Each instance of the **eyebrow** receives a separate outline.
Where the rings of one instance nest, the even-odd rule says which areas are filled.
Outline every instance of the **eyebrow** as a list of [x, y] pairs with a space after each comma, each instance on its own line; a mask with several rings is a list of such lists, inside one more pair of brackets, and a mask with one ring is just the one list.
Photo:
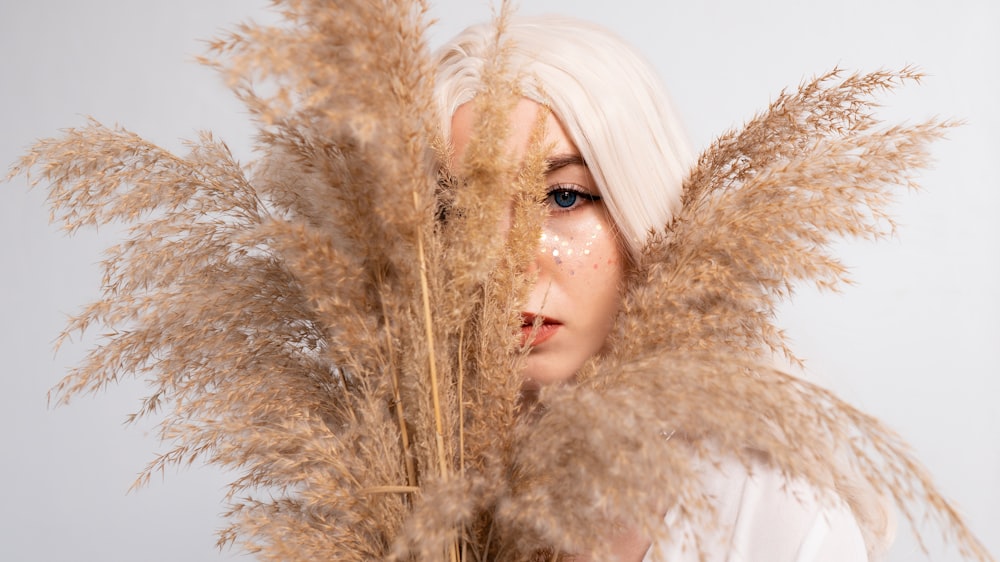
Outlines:
[[586, 168], [587, 164], [579, 154], [565, 153], [567, 154], [557, 154], [546, 158], [546, 166], [545, 173], [548, 174], [570, 165], [578, 165]]

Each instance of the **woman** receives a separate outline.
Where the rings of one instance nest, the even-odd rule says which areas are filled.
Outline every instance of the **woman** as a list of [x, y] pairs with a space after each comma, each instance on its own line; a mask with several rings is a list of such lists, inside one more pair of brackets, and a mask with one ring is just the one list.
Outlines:
[[[126, 131], [93, 124], [38, 143], [15, 169], [47, 180], [53, 215], [70, 228], [121, 221], [131, 224], [130, 239], [110, 251], [102, 299], [71, 321], [67, 334], [101, 324], [110, 336], [54, 391], [62, 400], [140, 374], [152, 387], [136, 418], [163, 412], [161, 436], [172, 444], [142, 475], [199, 457], [239, 472], [229, 489], [231, 527], [221, 534], [272, 560], [467, 559], [531, 559], [550, 550], [624, 559], [862, 560], [882, 547], [884, 513], [867, 485], [897, 493], [901, 507], [928, 507], [978, 560], [989, 559], [890, 432], [823, 391], [774, 370], [760, 359], [783, 345], [770, 316], [792, 280], [836, 283], [839, 263], [823, 251], [836, 233], [874, 234], [885, 191], [904, 181], [942, 128], [934, 123], [881, 131], [865, 112], [869, 93], [914, 76], [905, 71], [810, 83], [707, 151], [680, 188], [692, 159], [653, 75], [627, 47], [593, 26], [556, 19], [504, 23], [501, 61], [516, 85], [508, 135], [480, 114], [481, 88], [494, 77], [494, 30], [474, 27], [444, 49], [435, 68], [426, 54], [421, 2], [286, 2], [281, 26], [247, 25], [213, 46], [259, 128], [259, 160], [250, 168], [238, 164], [224, 144], [205, 134], [183, 159]], [[481, 135], [520, 158], [544, 180], [544, 212], [532, 205], [542, 198], [497, 196], [507, 175], [485, 182], [475, 148]], [[450, 172], [471, 180], [457, 192], [439, 186], [438, 117], [451, 142]], [[507, 159], [492, 153], [486, 170], [500, 170]], [[524, 416], [525, 398], [537, 394], [537, 407]]]
[[[569, 382], [588, 359], [603, 352], [621, 304], [623, 285], [649, 234], [665, 227], [680, 208], [683, 176], [694, 159], [666, 96], [647, 64], [623, 42], [596, 25], [563, 18], [514, 19], [503, 31], [510, 46], [505, 62], [521, 96], [511, 114], [506, 148], [521, 159], [529, 149], [529, 139], [540, 113], [544, 116], [546, 156], [546, 204], [549, 210], [532, 270], [537, 277], [523, 310], [525, 339], [530, 344], [523, 375], [528, 387]], [[717, 528], [697, 531], [686, 528], [655, 548], [638, 532], [617, 534], [613, 549], [621, 560], [697, 560], [701, 548], [711, 560], [824, 561], [868, 560], [868, 553], [882, 550], [881, 531], [870, 519], [867, 546], [856, 516], [842, 499], [821, 501], [806, 483], [785, 478], [764, 460], [750, 471], [731, 459], [720, 467], [704, 470], [702, 484], [715, 501]], [[494, 28], [481, 24], [461, 33], [439, 51], [437, 97], [453, 151], [451, 166], [459, 177], [466, 149], [476, 130], [476, 97], [483, 89], [483, 73], [493, 52]], [[665, 516], [668, 526], [681, 506], [674, 506]]]

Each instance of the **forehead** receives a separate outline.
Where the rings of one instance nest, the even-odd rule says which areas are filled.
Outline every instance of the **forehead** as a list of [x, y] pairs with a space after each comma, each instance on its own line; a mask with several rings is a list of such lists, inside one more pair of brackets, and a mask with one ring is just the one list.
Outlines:
[[[534, 101], [521, 98], [509, 115], [509, 134], [504, 145], [516, 157], [521, 158], [527, 149], [531, 133], [540, 111], [546, 111], [545, 128], [545, 144], [550, 146], [550, 154], [580, 155], [578, 149], [569, 138], [562, 125], [550, 111]], [[469, 143], [473, 138], [478, 118], [474, 102], [470, 101], [462, 105], [455, 111], [451, 121], [451, 141], [454, 157], [453, 164], [461, 162]]]

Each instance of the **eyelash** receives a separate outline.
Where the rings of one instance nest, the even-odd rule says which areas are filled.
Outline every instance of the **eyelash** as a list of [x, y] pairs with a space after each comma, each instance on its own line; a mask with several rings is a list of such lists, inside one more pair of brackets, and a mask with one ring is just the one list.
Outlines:
[[[583, 199], [586, 202], [597, 202], [601, 200], [601, 196], [585, 191], [572, 184], [559, 184], [550, 188], [546, 195], [546, 197], [555, 212], [567, 212], [571, 211], [577, 207], [579, 203], [579, 199]], [[572, 194], [574, 198], [569, 206], [564, 207], [555, 202], [556, 195], [567, 193]]]

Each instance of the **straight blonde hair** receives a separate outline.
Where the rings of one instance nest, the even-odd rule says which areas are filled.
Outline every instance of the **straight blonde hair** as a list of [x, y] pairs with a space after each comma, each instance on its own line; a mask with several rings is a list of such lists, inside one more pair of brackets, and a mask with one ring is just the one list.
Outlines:
[[[664, 229], [681, 206], [682, 181], [693, 160], [689, 143], [670, 101], [651, 66], [632, 47], [607, 30], [592, 23], [559, 16], [513, 17], [503, 32], [509, 46], [507, 67], [523, 96], [551, 109], [585, 160], [630, 256], [635, 260], [651, 231]], [[436, 101], [442, 114], [443, 130], [450, 131], [450, 119], [458, 107], [474, 98], [481, 90], [483, 73], [495, 41], [495, 27], [481, 23], [465, 30], [441, 48], [437, 55]]]

